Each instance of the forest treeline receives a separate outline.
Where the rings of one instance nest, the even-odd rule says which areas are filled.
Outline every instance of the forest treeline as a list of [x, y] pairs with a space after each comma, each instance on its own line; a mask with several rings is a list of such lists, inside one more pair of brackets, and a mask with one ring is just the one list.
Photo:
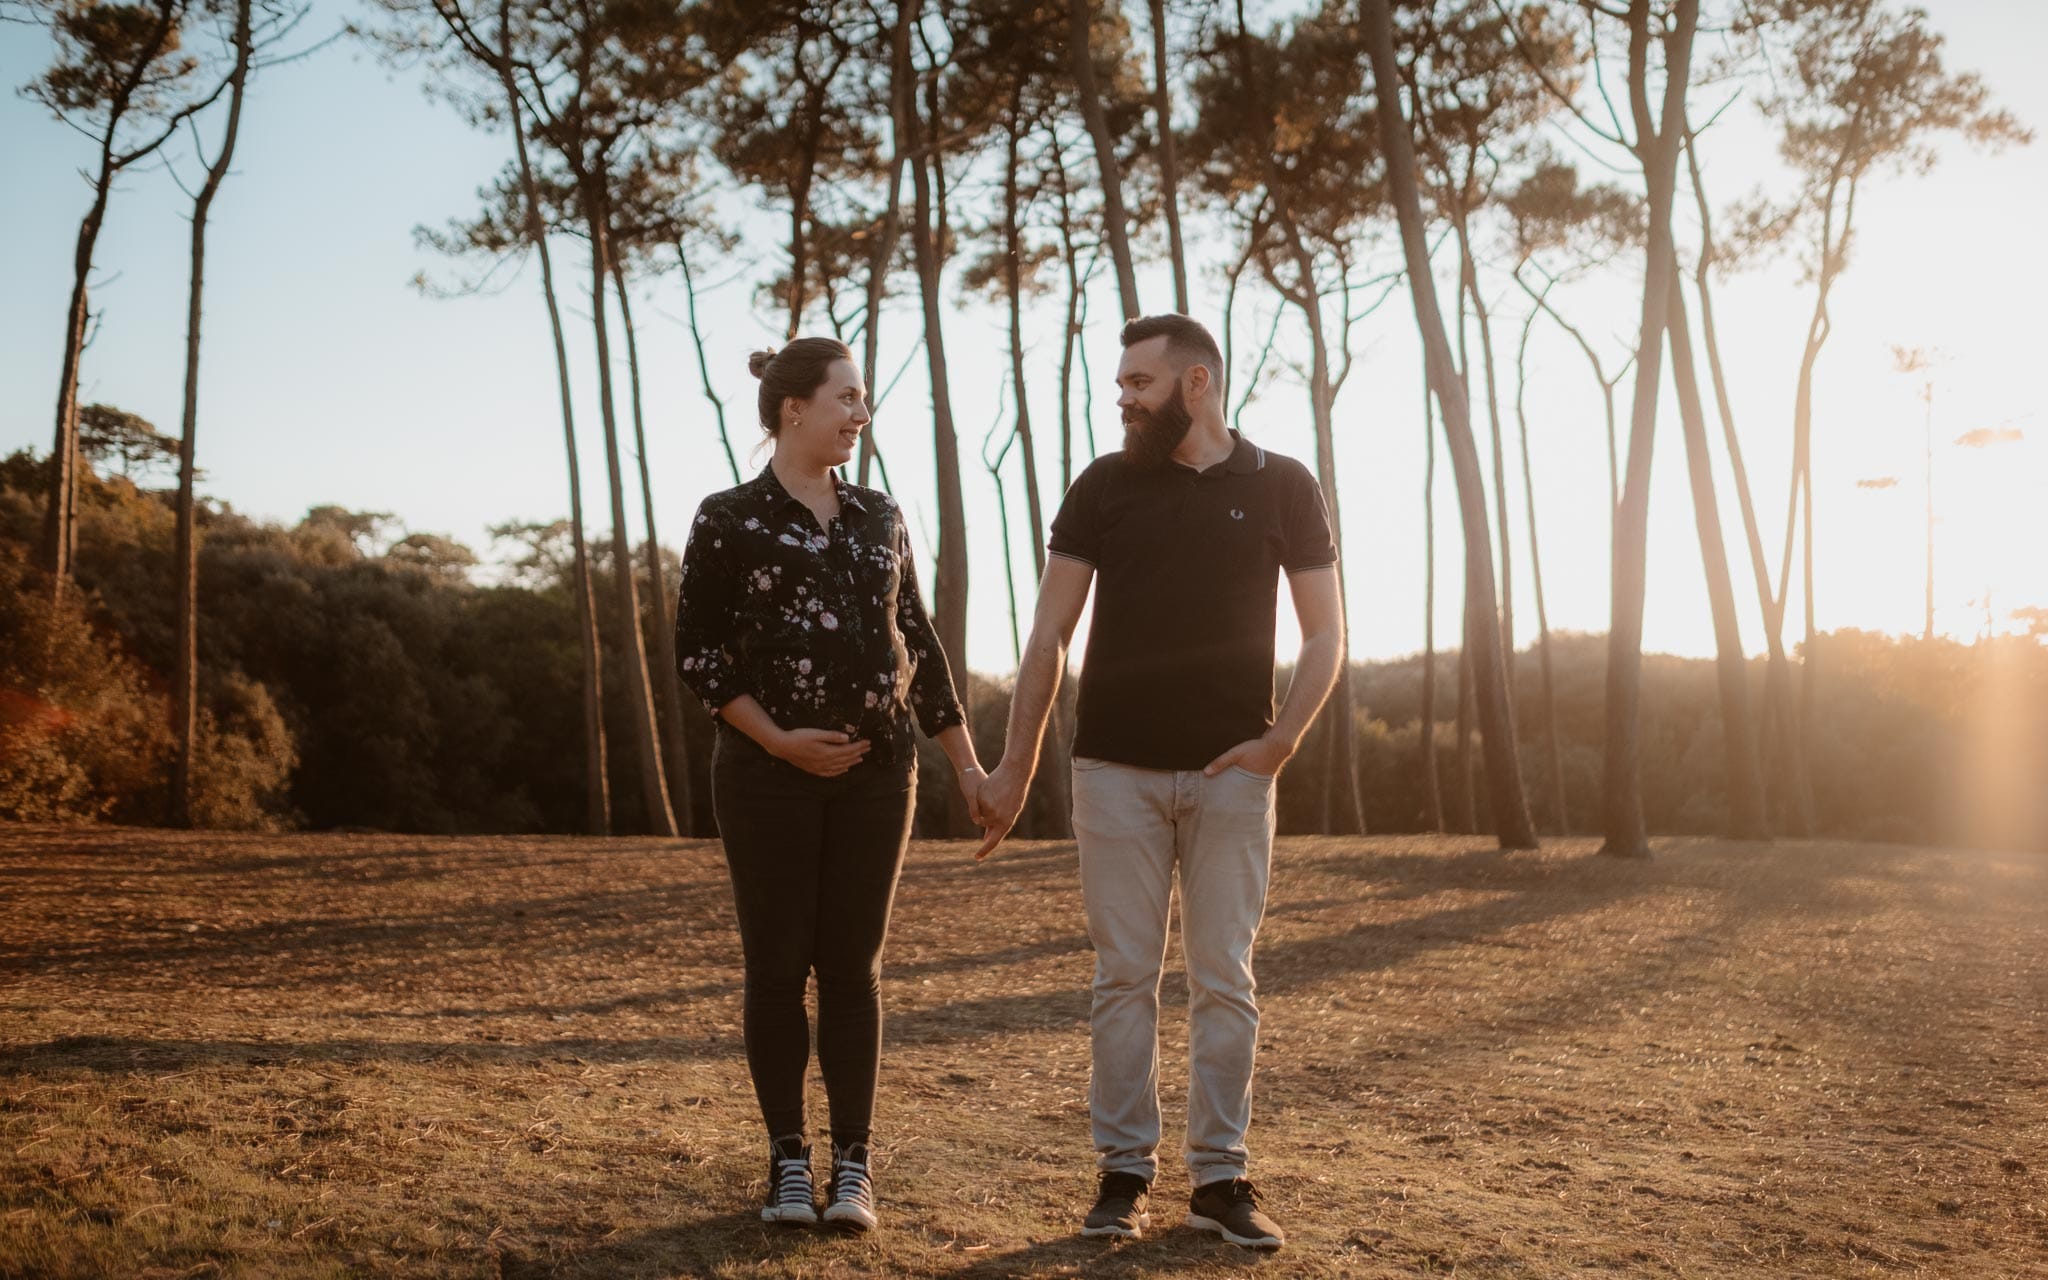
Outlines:
[[[445, 538], [408, 534], [387, 517], [320, 507], [292, 528], [258, 521], [203, 503], [207, 676], [195, 816], [210, 827], [253, 829], [364, 829], [432, 833], [579, 832], [584, 818], [573, 557], [564, 526], [503, 525], [501, 583], [476, 585], [476, 555]], [[0, 461], [0, 708], [0, 818], [162, 823], [170, 808], [166, 675], [174, 653], [172, 609], [160, 587], [174, 556], [174, 496], [113, 474], [82, 473], [78, 586], [57, 605], [30, 585], [40, 466], [25, 452]], [[2048, 647], [2019, 636], [1966, 645], [1845, 632], [1819, 638], [1834, 672], [1818, 709], [1814, 777], [1816, 834], [1854, 839], [2048, 847]], [[1657, 832], [1715, 834], [1727, 829], [1714, 663], [1652, 655], [1645, 663], [1643, 769], [1646, 819]], [[1429, 831], [1418, 767], [1424, 665], [1419, 657], [1353, 665], [1355, 760], [1371, 830]], [[1560, 635], [1553, 655], [1567, 810], [1564, 822], [1538, 805], [1545, 830], [1597, 831], [1601, 779], [1604, 637]], [[1468, 795], [1451, 741], [1457, 653], [1437, 655], [1437, 749], [1451, 831], [1488, 830], [1484, 771], [1473, 769]], [[1321, 831], [1328, 745], [1315, 745], [1281, 776], [1279, 808], [1283, 833]], [[690, 699], [681, 724], [694, 770], [687, 830], [709, 835], [709, 719]], [[971, 678], [972, 728], [984, 755], [999, 751], [1008, 696], [1004, 683], [977, 673]], [[615, 761], [616, 831], [646, 832], [625, 761]], [[1019, 829], [1028, 836], [1061, 831], [1055, 793], [1038, 786]], [[927, 835], [946, 831], [942, 784], [923, 790], [918, 825]], [[1525, 724], [1535, 724], [1536, 654], [1518, 653]], [[927, 779], [951, 776], [937, 754], [923, 764]], [[606, 691], [612, 715], [627, 694], [622, 679]], [[608, 621], [601, 631], [608, 658], [621, 650]], [[600, 548], [594, 569], [602, 581], [613, 569]]]
[[[1253, 396], [1290, 395], [1314, 426], [1313, 466], [1342, 542], [1338, 455], [1371, 444], [1336, 421], [1368, 315], [1405, 303], [1424, 353], [1422, 601], [1370, 602], [1423, 620], [1418, 663], [1346, 667], [1281, 795], [1293, 830], [1489, 829], [1504, 848], [1533, 848], [1541, 830], [1597, 830], [1608, 854], [1642, 856], [1652, 828], [1744, 836], [1965, 832], [1995, 774], [2038, 765], [2034, 730], [1998, 729], [1966, 708], [1993, 671], [2038, 706], [2038, 656], [2020, 640], [1961, 649], [1935, 640], [1935, 506], [1927, 502], [1926, 625], [1919, 646], [1818, 632], [1813, 420], [1835, 286], [1855, 265], [1857, 218], [1956, 144], [1996, 149], [2032, 140], [1975, 74], [1951, 68], [1928, 11], [1896, 0], [1345, 0], [1277, 6], [1161, 0], [379, 0], [352, 8], [348, 32], [506, 146], [476, 209], [420, 239], [474, 279], [529, 263], [535, 322], [552, 337], [568, 511], [560, 525], [506, 532], [533, 546], [527, 582], [471, 586], [467, 550], [425, 534], [387, 541], [361, 513], [317, 511], [292, 531], [254, 526], [198, 498], [207, 218], [229, 183], [251, 82], [289, 76], [309, 9], [301, 0], [0, 0], [0, 10], [48, 29], [52, 60], [23, 90], [82, 136], [90, 201], [79, 222], [48, 454], [10, 461], [10, 623], [48, 636], [7, 656], [121, 682], [75, 704], [55, 670], [9, 677], [8, 769], [51, 772], [17, 804], [141, 814], [177, 824], [278, 820], [433, 829], [704, 830], [703, 734], [676, 679], [633, 303], [680, 283], [707, 411], [735, 483], [753, 428], [710, 377], [697, 282], [735, 269], [735, 201], [777, 230], [750, 304], [798, 332], [839, 334], [882, 397], [914, 362], [929, 389], [934, 625], [956, 671], [992, 665], [967, 647], [970, 589], [991, 593], [989, 566], [969, 564], [961, 419], [1001, 411], [979, 458], [996, 484], [1013, 621], [1044, 558], [1046, 506], [1095, 450], [1087, 338], [1145, 311], [1196, 311], [1220, 331], [1233, 421]], [[116, 408], [80, 404], [100, 235], [127, 181], [176, 151], [191, 179], [189, 301], [168, 550], [158, 548], [158, 497], [93, 506], [118, 488], [92, 469], [91, 439], [151, 437]], [[1647, 662], [1642, 647], [1652, 453], [1682, 450], [1715, 640], [1712, 663]], [[1739, 424], [1731, 385], [1762, 374], [1723, 361], [1713, 291], [1734, 271], [1776, 269], [1807, 327], [1783, 356], [1797, 391], [1779, 430]], [[1563, 569], [1612, 584], [1604, 638], [1552, 633], [1538, 537], [1548, 503], [1611, 509], [1608, 557]], [[1525, 403], [1530, 337], [1568, 335], [1606, 411], [1564, 422]], [[995, 309], [1008, 321], [1004, 387], [956, 387], [945, 353], [966, 308]], [[1771, 186], [1719, 190], [1713, 158], [1731, 110], [1777, 143]], [[1554, 431], [1605, 439], [1608, 474], [1544, 491], [1529, 463]], [[1056, 379], [1029, 376], [1025, 312], [1060, 315]], [[1440, 560], [1463, 617], [1455, 638], [1435, 634]], [[891, 487], [871, 432], [848, 478]], [[1629, 307], [1600, 315], [1586, 282], [1628, 282]], [[602, 440], [603, 476], [583, 477], [578, 433]], [[999, 754], [995, 708], [976, 696], [984, 756]], [[1456, 501], [1439, 548], [1438, 454]], [[1989, 806], [2030, 831], [2037, 799]], [[1899, 350], [1900, 369], [1932, 380], [1928, 353]]]

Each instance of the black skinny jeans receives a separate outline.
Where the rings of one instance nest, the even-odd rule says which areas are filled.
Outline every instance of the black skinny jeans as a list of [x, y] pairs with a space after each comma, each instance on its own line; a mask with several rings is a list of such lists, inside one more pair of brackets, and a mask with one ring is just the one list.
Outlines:
[[804, 1132], [804, 1081], [811, 1046], [804, 992], [814, 970], [818, 993], [817, 1055], [827, 1091], [832, 1139], [837, 1144], [868, 1141], [879, 1065], [881, 1025], [879, 986], [882, 949], [911, 824], [916, 775], [913, 751], [888, 760], [886, 744], [877, 743], [867, 759], [839, 777], [822, 778], [774, 757], [739, 731], [719, 725], [712, 771], [715, 813], [733, 883], [744, 958], [744, 1039], [750, 1071], [770, 1137]]

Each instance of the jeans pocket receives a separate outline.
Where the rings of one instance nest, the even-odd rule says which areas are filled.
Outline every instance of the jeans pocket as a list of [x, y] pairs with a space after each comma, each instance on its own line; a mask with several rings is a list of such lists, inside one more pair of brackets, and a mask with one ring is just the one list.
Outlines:
[[1104, 759], [1088, 757], [1074, 756], [1071, 761], [1073, 770], [1077, 772], [1090, 772], [1106, 768], [1111, 762]]

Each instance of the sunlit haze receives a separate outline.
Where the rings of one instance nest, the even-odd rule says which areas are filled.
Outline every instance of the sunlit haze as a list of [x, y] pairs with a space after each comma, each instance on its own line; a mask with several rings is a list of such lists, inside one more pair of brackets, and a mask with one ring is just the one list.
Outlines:
[[[254, 515], [293, 523], [316, 503], [396, 513], [410, 529], [449, 533], [491, 558], [487, 524], [567, 513], [553, 366], [535, 271], [506, 272], [477, 297], [429, 296], [410, 283], [420, 273], [445, 290], [467, 270], [415, 245], [412, 229], [469, 215], [509, 150], [505, 137], [475, 130], [355, 44], [343, 40], [256, 80], [234, 169], [213, 212], [200, 447], [204, 491]], [[1918, 633], [1923, 595], [1923, 411], [1919, 378], [1894, 371], [1893, 345], [1933, 349], [1937, 629], [1958, 638], [2023, 629], [2012, 610], [2048, 604], [2048, 423], [2040, 414], [2038, 287], [2048, 279], [2048, 243], [2038, 233], [2048, 146], [1984, 154], [1946, 140], [1934, 176], [1869, 182], [1814, 394], [1818, 626]], [[1353, 332], [1357, 365], [1338, 401], [1336, 442], [1354, 655], [1387, 657], [1422, 647], [1423, 426], [1418, 353], [1407, 295], [1399, 291]], [[0, 189], [9, 285], [0, 297], [0, 450], [49, 448], [73, 240], [88, 197], [89, 143], [16, 94], [0, 99], [8, 181]], [[94, 340], [84, 359], [82, 398], [136, 411], [174, 435], [181, 397], [188, 203], [161, 166], [123, 181], [97, 254]], [[1601, 406], [1584, 357], [1554, 325], [1536, 325], [1527, 393], [1548, 612], [1553, 628], [1599, 632], [1607, 627], [1607, 467]], [[1783, 548], [1793, 387], [1814, 291], [1790, 256], [1720, 284], [1716, 304], [1741, 432], [1773, 566]], [[972, 521], [969, 663], [981, 670], [1009, 669], [1011, 637], [994, 487], [980, 461], [982, 440], [1008, 414], [1003, 315], [948, 286], [947, 337]], [[680, 283], [671, 272], [636, 291], [661, 535], [678, 547], [698, 500], [731, 482], [690, 350]], [[745, 192], [725, 200], [744, 241], [732, 260], [699, 264], [712, 367], [743, 453], [756, 441], [745, 352], [779, 339], [783, 317], [756, 299], [754, 285], [782, 259], [786, 221]], [[1683, 654], [1711, 653], [1713, 640], [1674, 404], [1658, 420], [1645, 647]], [[1981, 73], [1997, 101], [2035, 129], [2048, 124], [2048, 92], [2035, 63], [2048, 42], [2048, 6], [1987, 2], [1931, 6], [1952, 67]], [[927, 384], [911, 346], [921, 325], [907, 289], [886, 314], [880, 384], [909, 362], [873, 428], [928, 554], [937, 536]], [[1710, 184], [1721, 200], [1785, 185], [1768, 132], [1739, 103], [1703, 140]], [[1631, 254], [1604, 275], [1560, 287], [1551, 299], [1618, 363], [1635, 322], [1641, 261]], [[1046, 510], [1059, 499], [1057, 374], [1060, 304], [1055, 291], [1026, 316]], [[1259, 444], [1312, 461], [1313, 440], [1303, 379], [1287, 371], [1263, 385], [1242, 423]], [[1106, 268], [1096, 279], [1087, 333], [1098, 445], [1114, 447], [1115, 285]], [[1438, 643], [1456, 636], [1458, 529], [1449, 469], [1438, 466]], [[588, 330], [571, 324], [590, 507], [602, 512], [603, 468]], [[1535, 637], [1521, 477], [1509, 435], [1518, 644]], [[19, 87], [48, 60], [48, 35], [33, 26], [0, 26], [0, 80]], [[1196, 229], [1197, 315], [1219, 322], [1226, 235]], [[1503, 378], [1509, 379], [1526, 303], [1503, 272], [1489, 274]], [[1720, 488], [1748, 649], [1762, 647], [1731, 480]], [[1271, 291], [1245, 289], [1236, 314], [1240, 381], [1278, 305]], [[1013, 458], [1009, 508], [1022, 607], [1028, 611], [1031, 562]], [[1170, 279], [1156, 264], [1139, 278], [1147, 309], [1168, 308]], [[1307, 363], [1299, 318], [1281, 317], [1279, 359]], [[564, 244], [558, 271], [578, 288], [587, 276], [578, 247]], [[323, 4], [307, 26], [309, 44], [346, 15]], [[1589, 178], [1607, 175], [1569, 140], [1558, 138]], [[1506, 430], [1514, 432], [1512, 383], [1500, 389]], [[1475, 373], [1474, 402], [1483, 441], [1485, 392]], [[1689, 244], [1692, 209], [1681, 201], [1679, 238]], [[172, 160], [190, 181], [190, 151]]]

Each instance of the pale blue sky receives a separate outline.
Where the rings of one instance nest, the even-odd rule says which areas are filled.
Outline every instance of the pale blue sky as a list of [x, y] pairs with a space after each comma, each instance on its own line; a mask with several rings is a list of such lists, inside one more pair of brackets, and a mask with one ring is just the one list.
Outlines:
[[[217, 201], [210, 242], [200, 453], [210, 492], [250, 513], [291, 522], [319, 502], [395, 512], [413, 529], [450, 533], [488, 554], [486, 524], [566, 513], [564, 465], [545, 317], [531, 271], [494, 297], [436, 300], [410, 287], [416, 272], [449, 273], [412, 241], [412, 227], [466, 214], [507, 151], [504, 137], [477, 132], [355, 45], [343, 42], [257, 80], [234, 173]], [[1890, 343], [1940, 347], [1937, 440], [1981, 426], [2018, 426], [2026, 442], [1984, 452], [1937, 448], [1939, 626], [1967, 637], [1982, 627], [1987, 587], [1995, 614], [2048, 599], [2037, 548], [2048, 544], [2048, 422], [2041, 416], [2039, 291], [2048, 277], [2048, 241], [2038, 234], [2048, 155], [2040, 145], [1989, 157], [1949, 147], [1934, 180], [1874, 183], [1861, 199], [1855, 264], [1838, 289], [1834, 334], [1817, 379], [1816, 457], [1821, 625], [1918, 632], [1921, 606], [1920, 409], [1913, 383], [1891, 372]], [[1365, 658], [1416, 651], [1422, 638], [1420, 385], [1411, 311], [1401, 292], [1354, 334], [1359, 364], [1338, 405], [1338, 456], [1355, 654]], [[88, 143], [12, 93], [0, 100], [0, 219], [7, 285], [0, 302], [0, 451], [49, 445], [73, 238], [90, 193], [77, 171], [91, 160]], [[186, 199], [161, 170], [125, 179], [98, 249], [94, 303], [105, 319], [84, 361], [83, 396], [139, 412], [175, 433], [180, 407], [188, 232]], [[1600, 631], [1606, 626], [1605, 449], [1597, 400], [1577, 348], [1544, 324], [1531, 345], [1530, 408], [1551, 624]], [[1792, 388], [1812, 290], [1784, 265], [1725, 284], [1717, 297], [1749, 462], [1770, 543], [1782, 536]], [[729, 483], [683, 325], [680, 284], [664, 278], [637, 291], [660, 529], [676, 545], [700, 497]], [[949, 292], [948, 341], [973, 525], [970, 663], [1005, 670], [1012, 659], [992, 484], [973, 459], [1001, 408], [1006, 338], [1001, 313]], [[1712, 649], [1676, 414], [1666, 407], [1657, 443], [1646, 645], [1683, 654]], [[2048, 43], [2048, 6], [2016, 0], [1933, 3], [1954, 66], [1974, 68], [2028, 125], [2048, 127], [2048, 91], [2035, 64]], [[748, 444], [753, 391], [743, 354], [780, 334], [743, 279], [703, 299], [714, 375]], [[921, 356], [876, 424], [899, 492], [934, 537], [928, 402]], [[1026, 319], [1047, 509], [1057, 503], [1057, 300]], [[1769, 139], [1736, 109], [1705, 149], [1718, 192], [1729, 197], [1773, 175]], [[588, 512], [602, 526], [606, 502], [585, 303], [570, 302]], [[1624, 335], [1634, 323], [1635, 263], [1556, 297], [1591, 334]], [[1267, 447], [1313, 459], [1305, 391], [1272, 383], [1246, 416], [1247, 429]], [[1094, 297], [1098, 439], [1113, 442], [1114, 289]], [[18, 87], [48, 60], [45, 32], [0, 26], [0, 82]], [[1534, 639], [1520, 475], [1510, 446], [1520, 643]], [[1454, 497], [1440, 467], [1438, 569], [1448, 583], [1458, 558]], [[779, 253], [782, 220], [747, 218], [741, 260], [768, 263]], [[920, 324], [905, 298], [885, 326], [884, 370], [901, 363]], [[1510, 373], [1521, 305], [1499, 281], [1502, 373]], [[1198, 261], [1196, 314], [1217, 319], [1223, 283]], [[1240, 349], [1274, 304], [1240, 296]], [[1438, 639], [1456, 636], [1456, 591], [1439, 589]], [[576, 247], [563, 245], [557, 271], [580, 289], [587, 273]], [[1163, 310], [1171, 287], [1156, 269], [1140, 278], [1145, 302]], [[1724, 512], [1738, 571], [1747, 570], [1732, 504]], [[345, 10], [329, 3], [307, 28], [333, 29]], [[1754, 605], [1744, 606], [1745, 642], [1761, 647]], [[1899, 475], [1889, 491], [1859, 490], [1857, 479]], [[699, 279], [728, 277], [739, 263], [704, 265]], [[1030, 558], [1015, 544], [1028, 608]]]

